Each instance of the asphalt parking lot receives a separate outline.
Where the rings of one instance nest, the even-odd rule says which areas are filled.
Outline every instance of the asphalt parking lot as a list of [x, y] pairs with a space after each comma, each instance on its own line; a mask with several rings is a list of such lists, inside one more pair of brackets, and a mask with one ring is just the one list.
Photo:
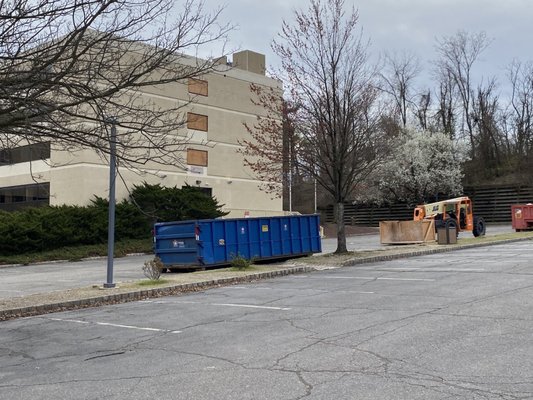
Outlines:
[[0, 399], [218, 399], [533, 399], [533, 254], [531, 242], [527, 241], [292, 276], [178, 296], [77, 311], [51, 314], [0, 323]]

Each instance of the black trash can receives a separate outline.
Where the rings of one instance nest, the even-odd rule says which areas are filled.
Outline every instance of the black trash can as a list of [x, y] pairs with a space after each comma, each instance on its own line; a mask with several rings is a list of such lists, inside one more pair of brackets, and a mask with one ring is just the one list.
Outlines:
[[438, 244], [456, 244], [457, 242], [457, 228], [455, 227], [443, 227], [437, 229], [437, 238]]

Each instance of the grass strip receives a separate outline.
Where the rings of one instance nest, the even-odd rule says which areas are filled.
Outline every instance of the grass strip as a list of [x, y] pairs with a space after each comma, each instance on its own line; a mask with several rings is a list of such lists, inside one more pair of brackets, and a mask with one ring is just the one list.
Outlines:
[[[76, 261], [86, 258], [103, 256], [107, 256], [107, 243], [95, 245], [86, 245], [71, 247], [65, 247], [54, 250], [36, 253], [30, 253], [18, 255], [12, 255], [8, 256], [0, 255], [0, 264], [21, 264], [26, 265], [41, 262], [45, 262], [61, 260]], [[153, 253], [153, 243], [151, 238], [149, 239], [133, 239], [115, 242], [114, 257], [122, 257], [128, 254], [137, 253]]]

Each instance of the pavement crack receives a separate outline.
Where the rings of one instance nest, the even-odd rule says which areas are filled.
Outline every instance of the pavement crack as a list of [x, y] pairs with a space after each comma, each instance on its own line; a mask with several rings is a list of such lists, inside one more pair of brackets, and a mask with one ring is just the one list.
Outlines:
[[251, 368], [246, 366], [245, 364], [234, 361], [223, 357], [205, 354], [195, 352], [191, 352], [180, 350], [168, 350], [164, 350], [168, 352], [173, 352], [177, 354], [184, 354], [189, 355], [196, 356], [213, 360], [222, 361], [240, 368], [247, 369], [259, 369], [257, 368]]
[[126, 351], [120, 351], [116, 352], [105, 354], [95, 356], [84, 359], [84, 361], [87, 361], [96, 359], [101, 358], [110, 357], [118, 355], [121, 355], [126, 353]]
[[489, 295], [483, 296], [464, 302], [457, 304], [453, 304], [442, 307], [434, 311], [439, 311], [444, 310], [451, 307], [458, 307], [462, 306], [462, 307], [490, 300], [518, 292], [524, 290], [533, 288], [533, 285], [524, 286], [503, 291]]
[[279, 366], [280, 366], [281, 362], [294, 355], [304, 351], [324, 341], [324, 339], [318, 339], [320, 340], [316, 340], [311, 343], [304, 346], [294, 351], [288, 353], [281, 357], [276, 360], [270, 369], [277, 369], [282, 370], [282, 368], [275, 368]]
[[302, 399], [311, 395], [313, 389], [313, 385], [308, 382], [303, 376], [303, 373], [300, 371], [294, 373], [296, 374], [296, 375], [301, 384], [303, 385], [305, 389], [305, 393], [301, 396], [297, 397], [296, 400]]
[[181, 327], [177, 328], [181, 331], [184, 331], [188, 329], [191, 329], [199, 327], [212, 325], [231, 321], [234, 319], [229, 319], [223, 318], [225, 319], [219, 319], [206, 322], [199, 323]]
[[96, 383], [98, 384], [104, 382], [114, 382], [134, 380], [152, 378], [162, 376], [159, 374], [154, 376], [150, 375], [142, 376], [133, 376], [116, 378], [83, 379], [62, 380], [56, 381], [52, 381], [40, 383], [16, 384], [10, 384], [0, 385], [0, 389], [5, 388], [22, 388], [39, 387], [43, 387], [55, 385], [60, 385], [80, 383]]

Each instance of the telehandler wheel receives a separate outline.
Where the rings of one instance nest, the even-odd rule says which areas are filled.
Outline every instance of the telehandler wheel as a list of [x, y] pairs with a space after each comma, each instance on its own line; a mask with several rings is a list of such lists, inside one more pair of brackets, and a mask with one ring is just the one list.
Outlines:
[[473, 234], [475, 237], [484, 236], [486, 232], [486, 226], [485, 222], [483, 218], [478, 216], [474, 216], [473, 227]]

